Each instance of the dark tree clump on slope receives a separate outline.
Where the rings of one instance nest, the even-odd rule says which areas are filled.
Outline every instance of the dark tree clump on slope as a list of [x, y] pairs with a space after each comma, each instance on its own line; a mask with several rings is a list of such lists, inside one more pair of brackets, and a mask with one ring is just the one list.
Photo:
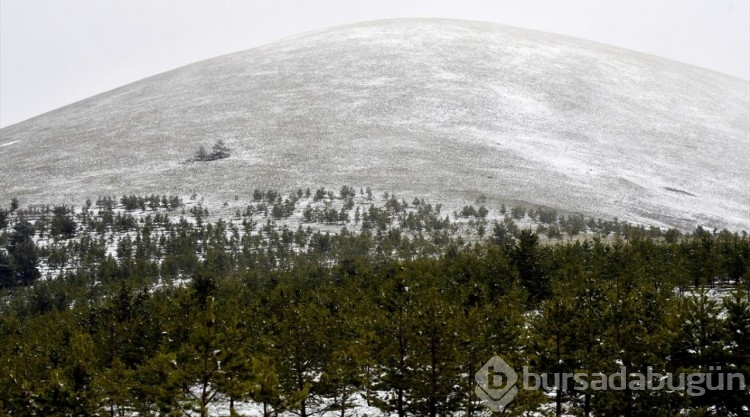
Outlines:
[[231, 154], [230, 153], [231, 149], [227, 147], [223, 140], [219, 140], [212, 146], [212, 152], [209, 154], [203, 145], [200, 145], [194, 157], [194, 161], [211, 161], [215, 160], [228, 158]]

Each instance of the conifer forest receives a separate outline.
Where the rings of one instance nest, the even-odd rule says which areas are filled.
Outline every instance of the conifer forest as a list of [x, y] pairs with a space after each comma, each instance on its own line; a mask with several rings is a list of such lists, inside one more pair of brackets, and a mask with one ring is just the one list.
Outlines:
[[750, 383], [750, 239], [746, 233], [698, 227], [692, 231], [667, 230], [517, 204], [493, 204], [483, 199], [450, 209], [424, 201], [345, 186], [282, 192], [262, 189], [218, 207], [203, 207], [199, 196], [108, 196], [70, 206], [25, 206], [17, 200], [2, 205], [0, 217], [0, 415], [15, 416], [398, 416], [750, 416], [750, 393], [745, 386], [691, 395], [683, 390], [579, 390], [557, 386], [523, 390], [501, 410], [493, 413], [476, 394], [475, 373], [493, 356], [501, 356], [511, 367], [554, 375], [566, 372], [617, 373], [623, 366], [626, 375], [651, 369], [656, 373], [702, 372], [706, 386], [728, 374], [741, 375]]

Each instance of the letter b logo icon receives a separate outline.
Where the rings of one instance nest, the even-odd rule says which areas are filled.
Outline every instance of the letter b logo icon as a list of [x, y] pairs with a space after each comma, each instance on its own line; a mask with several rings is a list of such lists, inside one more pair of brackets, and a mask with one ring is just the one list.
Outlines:
[[475, 390], [478, 397], [494, 412], [500, 412], [514, 399], [518, 392], [516, 384], [518, 380], [518, 375], [502, 358], [495, 356], [488, 361], [475, 375], [475, 380], [478, 385]]

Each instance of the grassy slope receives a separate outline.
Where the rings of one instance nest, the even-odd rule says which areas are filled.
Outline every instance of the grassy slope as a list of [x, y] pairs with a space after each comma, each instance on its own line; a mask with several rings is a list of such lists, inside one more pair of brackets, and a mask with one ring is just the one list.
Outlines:
[[[207, 60], [143, 80], [0, 130], [0, 148], [0, 201], [19, 196], [23, 202], [79, 202], [101, 194], [146, 193], [187, 194], [195, 191], [217, 202], [233, 199], [235, 194], [248, 198], [254, 188], [293, 189], [310, 186], [368, 185], [449, 203], [487, 195], [490, 203], [522, 201], [590, 215], [686, 228], [702, 225], [750, 229], [750, 167], [750, 99], [745, 81], [663, 59], [575, 39], [484, 23], [437, 20], [394, 20], [346, 26], [294, 37], [260, 48]], [[235, 150], [229, 159], [207, 163], [184, 163], [200, 144], [210, 145], [220, 138]]]

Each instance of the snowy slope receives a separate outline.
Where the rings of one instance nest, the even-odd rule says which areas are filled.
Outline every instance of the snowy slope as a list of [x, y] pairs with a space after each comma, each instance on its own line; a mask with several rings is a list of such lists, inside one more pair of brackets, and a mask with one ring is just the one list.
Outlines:
[[[354, 185], [455, 203], [484, 193], [491, 203], [527, 202], [603, 218], [614, 217], [661, 226], [692, 228], [698, 224], [750, 230], [750, 88], [748, 82], [680, 63], [578, 39], [479, 22], [443, 20], [391, 20], [345, 26], [297, 36], [259, 48], [207, 60], [140, 81], [0, 130], [0, 203], [16, 195], [25, 203], [38, 202], [80, 204], [88, 197], [107, 194], [188, 193], [195, 191], [219, 202], [248, 197], [254, 188], [294, 189], [301, 187]], [[186, 163], [200, 143], [208, 146], [223, 138], [234, 151], [229, 159], [200, 163]]]

